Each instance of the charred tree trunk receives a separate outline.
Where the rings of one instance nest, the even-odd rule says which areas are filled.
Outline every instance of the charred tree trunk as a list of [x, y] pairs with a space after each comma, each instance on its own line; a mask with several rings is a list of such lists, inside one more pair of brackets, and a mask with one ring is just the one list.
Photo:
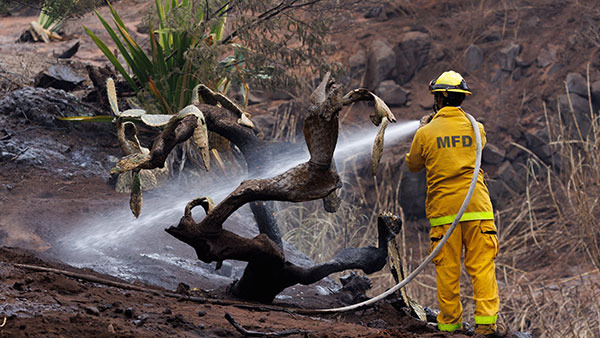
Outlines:
[[237, 296], [262, 302], [271, 302], [275, 296], [288, 287], [297, 284], [307, 285], [317, 282], [333, 273], [351, 269], [360, 269], [369, 274], [380, 270], [386, 265], [388, 254], [388, 243], [400, 229], [401, 225], [400, 219], [390, 214], [383, 214], [378, 217], [378, 247], [346, 248], [336, 255], [331, 261], [306, 268], [298, 266], [286, 261], [283, 265], [273, 264], [269, 265], [262, 261], [250, 261], [241, 279], [232, 286], [232, 292]]
[[[304, 125], [304, 134], [310, 155], [310, 160], [270, 179], [252, 179], [244, 181], [214, 208], [205, 197], [189, 203], [179, 224], [164, 230], [194, 248], [199, 259], [208, 262], [232, 259], [247, 261], [248, 265], [242, 277], [232, 288], [233, 293], [240, 297], [270, 303], [275, 296], [285, 288], [298, 283], [311, 284], [333, 273], [349, 269], [361, 269], [367, 273], [378, 271], [385, 265], [387, 257], [387, 243], [394, 235], [393, 229], [399, 228], [400, 220], [391, 214], [380, 215], [378, 221], [379, 247], [352, 248], [344, 249], [332, 261], [307, 268], [299, 267], [285, 260], [279, 231], [267, 201], [274, 200], [296, 202], [323, 199], [328, 211], [335, 211], [336, 200], [335, 191], [340, 185], [339, 177], [332, 163], [338, 135], [338, 114], [344, 104], [371, 98], [366, 91], [352, 92], [350, 96], [342, 97], [340, 88], [328, 74], [311, 95], [311, 106], [305, 114]], [[248, 170], [253, 177], [271, 164], [271, 154], [267, 145], [257, 137], [253, 129], [240, 125], [232, 112], [219, 107], [201, 104], [197, 107], [203, 112], [208, 129], [227, 138], [240, 149], [248, 165]], [[149, 169], [163, 166], [167, 155], [175, 145], [190, 137], [198, 122], [196, 116], [190, 115], [170, 123], [156, 140], [147, 160], [137, 168]], [[251, 203], [251, 207], [259, 226], [260, 234], [252, 239], [242, 237], [223, 229], [222, 224], [234, 212], [246, 203]], [[191, 208], [202, 204], [207, 215], [198, 224], [191, 216]]]

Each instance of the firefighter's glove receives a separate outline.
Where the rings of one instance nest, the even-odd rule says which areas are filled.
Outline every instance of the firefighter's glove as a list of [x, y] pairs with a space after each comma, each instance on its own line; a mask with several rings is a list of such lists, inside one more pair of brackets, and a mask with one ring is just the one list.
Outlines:
[[435, 114], [435, 112], [433, 112], [424, 116], [420, 119], [420, 123], [419, 128], [424, 126], [430, 122]]

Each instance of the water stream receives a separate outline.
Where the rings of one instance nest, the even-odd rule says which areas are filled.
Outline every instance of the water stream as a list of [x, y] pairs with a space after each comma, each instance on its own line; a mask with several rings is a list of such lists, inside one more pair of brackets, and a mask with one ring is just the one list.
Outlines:
[[[227, 262], [221, 270], [215, 272], [213, 264], [206, 264], [198, 261], [192, 248], [168, 235], [163, 229], [178, 222], [188, 201], [201, 196], [209, 196], [217, 203], [238, 186], [247, 177], [229, 177], [217, 183], [205, 183], [194, 186], [172, 184], [168, 187], [144, 193], [144, 198], [141, 216], [137, 219], [131, 214], [127, 202], [121, 207], [99, 216], [81, 220], [80, 225], [70, 233], [66, 233], [55, 245], [58, 258], [72, 265], [90, 268], [126, 279], [137, 279], [171, 288], [181, 281], [193, 283], [202, 278], [205, 285], [209, 279], [216, 286], [230, 282], [231, 278], [239, 277], [245, 265], [241, 262]], [[336, 161], [360, 154], [370, 157], [371, 148], [378, 128], [373, 126], [368, 128], [346, 132], [340, 136], [334, 156]], [[275, 156], [273, 164], [263, 177], [272, 177], [308, 160], [308, 153], [303, 142]], [[232, 215], [225, 223], [223, 227], [241, 235], [251, 237], [258, 233], [250, 210], [245, 206]], [[385, 148], [392, 147], [405, 138], [413, 134], [418, 127], [419, 121], [406, 121], [388, 125], [385, 135]], [[297, 264], [311, 264], [309, 260], [300, 253], [293, 253], [294, 249], [286, 245], [286, 258]], [[203, 215], [195, 215], [196, 220], [202, 219]]]

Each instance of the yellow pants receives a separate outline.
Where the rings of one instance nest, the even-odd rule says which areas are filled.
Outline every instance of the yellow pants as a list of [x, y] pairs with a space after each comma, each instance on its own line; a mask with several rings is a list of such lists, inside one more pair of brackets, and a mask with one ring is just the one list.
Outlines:
[[[438, 299], [441, 311], [437, 318], [439, 329], [443, 331], [453, 331], [462, 327], [462, 318], [463, 310], [460, 298], [461, 255], [464, 247], [465, 251], [464, 265], [472, 280], [475, 305], [475, 324], [491, 324], [496, 323], [499, 306], [499, 300], [494, 261], [498, 252], [498, 244], [496, 226], [492, 220], [461, 221], [442, 249], [433, 260], [436, 267]], [[449, 224], [432, 227], [430, 231], [431, 251], [437, 245], [450, 226]]]

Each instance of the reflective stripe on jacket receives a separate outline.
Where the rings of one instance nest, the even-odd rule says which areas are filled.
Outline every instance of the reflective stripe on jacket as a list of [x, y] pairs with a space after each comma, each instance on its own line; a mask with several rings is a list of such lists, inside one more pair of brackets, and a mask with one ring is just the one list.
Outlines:
[[[413, 140], [410, 151], [406, 156], [406, 163], [410, 171], [415, 172], [426, 167], [427, 187], [426, 214], [432, 226], [452, 223], [465, 197], [471, 182], [472, 178], [476, 155], [476, 146], [474, 132], [470, 122], [461, 107], [447, 107], [441, 109], [428, 124], [418, 129]], [[475, 191], [461, 221], [494, 219], [493, 210], [487, 187], [484, 181], [483, 170], [480, 170]], [[483, 125], [478, 123], [481, 135], [482, 147], [487, 143]]]

